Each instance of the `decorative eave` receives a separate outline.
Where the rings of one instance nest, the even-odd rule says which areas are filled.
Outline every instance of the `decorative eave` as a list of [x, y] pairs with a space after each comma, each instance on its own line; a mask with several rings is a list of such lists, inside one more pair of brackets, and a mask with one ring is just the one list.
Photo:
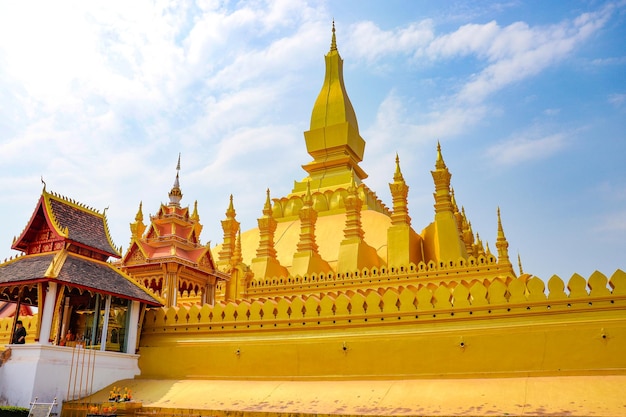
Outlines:
[[[151, 265], [159, 265], [173, 263], [181, 265], [197, 271], [203, 274], [215, 276], [226, 281], [230, 279], [230, 275], [218, 271], [209, 244], [194, 250], [192, 256], [186, 257], [176, 253], [165, 256], [155, 256], [146, 250], [146, 246], [151, 247], [147, 243], [140, 241], [134, 241], [122, 262], [122, 268], [131, 271], [136, 271]], [[143, 253], [144, 259], [142, 262], [128, 263], [131, 249], [136, 247]], [[204, 257], [208, 258], [209, 265], [204, 265], [202, 261]]]
[[0, 289], [21, 286], [30, 286], [47, 282], [55, 282], [60, 285], [65, 285], [89, 291], [142, 302], [154, 306], [165, 304], [123, 272], [110, 263], [97, 260], [64, 250], [55, 253], [46, 253], [20, 256], [0, 265]]

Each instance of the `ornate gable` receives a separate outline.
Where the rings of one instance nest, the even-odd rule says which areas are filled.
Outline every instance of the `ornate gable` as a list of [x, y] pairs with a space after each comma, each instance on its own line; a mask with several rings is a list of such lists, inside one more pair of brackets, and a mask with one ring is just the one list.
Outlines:
[[19, 238], [15, 239], [12, 248], [23, 252], [26, 254], [33, 254], [50, 252], [62, 249], [64, 245], [65, 236], [60, 232], [48, 215], [46, 215], [45, 206], [42, 196], [39, 201], [27, 225]]
[[105, 260], [112, 256], [118, 258], [120, 254], [113, 244], [109, 232], [105, 214], [62, 196], [46, 192], [45, 187], [32, 216], [24, 231], [14, 242], [12, 249], [23, 251], [28, 254], [58, 251], [65, 248], [73, 252], [100, 260]]
[[123, 259], [123, 263], [126, 265], [133, 265], [144, 264], [147, 262], [147, 258], [141, 247], [141, 245], [136, 242], [133, 242], [130, 247]]

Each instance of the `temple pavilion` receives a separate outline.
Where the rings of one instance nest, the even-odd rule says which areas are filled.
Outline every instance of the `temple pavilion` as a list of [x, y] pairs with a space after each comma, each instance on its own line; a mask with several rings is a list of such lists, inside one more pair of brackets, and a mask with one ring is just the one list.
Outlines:
[[[67, 347], [81, 347], [89, 350], [92, 357], [100, 361], [99, 378], [90, 389], [102, 387], [115, 380], [139, 374], [136, 352], [145, 308], [163, 305], [160, 300], [107, 260], [121, 256], [110, 237], [105, 215], [76, 201], [47, 191], [45, 185], [31, 217], [21, 235], [14, 240], [12, 247], [23, 254], [0, 265], [0, 299], [15, 303], [17, 312], [25, 305], [37, 308], [37, 316], [22, 316], [15, 314], [8, 320], [3, 321], [2, 331], [10, 341], [17, 319], [21, 319], [27, 330], [27, 344], [12, 345], [8, 362], [0, 368], [0, 397], [13, 399], [19, 404], [27, 404], [35, 398], [55, 397], [60, 400], [66, 398], [65, 392], [72, 381], [74, 350]], [[73, 336], [66, 337], [69, 330]], [[19, 384], [9, 383], [18, 380]]]

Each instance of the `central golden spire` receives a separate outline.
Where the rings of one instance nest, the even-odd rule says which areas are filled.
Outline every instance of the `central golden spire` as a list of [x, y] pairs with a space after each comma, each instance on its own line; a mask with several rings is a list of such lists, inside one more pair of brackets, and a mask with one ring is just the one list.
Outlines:
[[334, 23], [333, 21], [332, 37], [330, 50], [325, 56], [326, 67], [324, 82], [313, 108], [311, 117], [310, 130], [304, 133], [308, 153], [313, 157], [313, 161], [302, 167], [310, 174], [303, 182], [296, 182], [293, 193], [303, 194], [306, 189], [306, 182], [310, 182], [313, 190], [347, 188], [353, 179], [357, 185], [368, 176], [357, 164], [362, 161], [366, 142], [360, 137], [357, 118], [345, 88], [343, 76], [343, 61], [337, 49]]

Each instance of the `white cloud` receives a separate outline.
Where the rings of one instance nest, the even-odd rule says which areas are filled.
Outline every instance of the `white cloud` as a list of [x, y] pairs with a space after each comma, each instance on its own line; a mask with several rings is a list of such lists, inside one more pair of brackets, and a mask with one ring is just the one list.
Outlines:
[[611, 94], [608, 99], [609, 103], [615, 106], [616, 107], [621, 107], [626, 101], [626, 94], [622, 94], [614, 93], [616, 94]]
[[494, 40], [499, 34], [501, 30], [495, 21], [484, 24], [468, 24], [461, 27], [455, 32], [438, 37], [431, 42], [424, 51], [424, 54], [432, 59], [437, 59], [474, 54], [481, 56], [487, 56], [491, 45], [493, 45]]
[[559, 133], [544, 135], [529, 131], [492, 146], [487, 151], [487, 157], [495, 163], [499, 165], [516, 165], [528, 162], [534, 160], [547, 158], [568, 146], [568, 135], [564, 133]]
[[547, 67], [563, 59], [579, 44], [604, 25], [612, 12], [613, 6], [609, 5], [597, 12], [583, 14], [572, 21], [566, 21], [560, 24], [546, 27], [530, 28], [526, 23], [515, 23], [499, 30], [494, 30], [492, 38], [485, 37], [483, 46], [490, 64], [468, 82], [461, 90], [458, 95], [459, 99], [472, 103], [483, 101], [486, 97], [507, 85], [537, 74]]
[[599, 219], [597, 225], [591, 230], [595, 233], [602, 233], [619, 234], [623, 237], [623, 233], [626, 232], [626, 210], [622, 211], [616, 212], [609, 212], [603, 213], [603, 217]]
[[559, 114], [561, 110], [562, 109], [554, 108], [548, 108], [543, 111], [543, 114], [547, 116], [555, 116]]
[[583, 13], [573, 20], [567, 20], [555, 25], [530, 27], [526, 22], [516, 22], [504, 27], [499, 26], [495, 20], [484, 24], [465, 24], [452, 33], [435, 36], [433, 21], [426, 20], [384, 32], [371, 21], [362, 22], [351, 27], [350, 44], [350, 53], [374, 66], [378, 65], [381, 60], [397, 54], [413, 55], [418, 59], [428, 58], [432, 61], [439, 61], [459, 57], [473, 56], [482, 61], [484, 66], [480, 71], [470, 76], [456, 94], [456, 99], [467, 102], [471, 105], [482, 102], [490, 95], [512, 83], [520, 81], [537, 74], [549, 66], [561, 61], [578, 45], [602, 27], [606, 22], [615, 8], [611, 3], [595, 13]]
[[364, 59], [369, 62], [372, 63], [389, 55], [404, 54], [410, 54], [417, 49], [423, 48], [434, 38], [433, 27], [433, 22], [429, 19], [410, 24], [403, 28], [399, 28], [389, 31], [383, 31], [374, 23], [370, 21], [360, 22], [350, 27], [348, 35], [346, 39], [346, 49], [350, 55], [360, 59]]

